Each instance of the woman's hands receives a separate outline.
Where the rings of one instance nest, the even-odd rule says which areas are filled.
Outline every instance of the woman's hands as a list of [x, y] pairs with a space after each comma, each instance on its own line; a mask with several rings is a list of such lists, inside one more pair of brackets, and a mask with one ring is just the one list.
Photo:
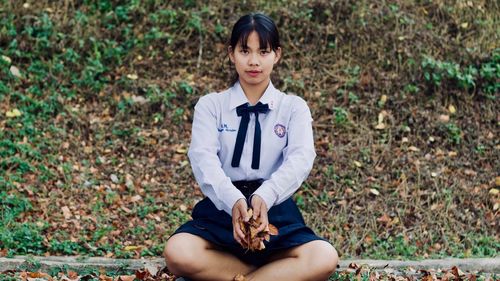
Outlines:
[[[248, 222], [250, 218], [248, 215], [248, 206], [246, 200], [242, 198], [237, 201], [234, 205], [232, 209], [232, 214], [233, 234], [234, 238], [238, 243], [244, 247], [248, 246], [245, 241], [246, 237], [241, 227], [240, 220]], [[261, 223], [256, 233], [266, 230], [267, 232], [269, 223], [268, 218], [268, 211], [267, 206], [264, 200], [258, 195], [254, 195], [251, 199], [251, 204], [253, 211], [253, 219], [257, 220], [258, 217], [260, 222]]]
[[262, 232], [260, 231], [268, 230], [268, 223], [269, 225], [268, 216], [268, 209], [266, 204], [264, 200], [258, 195], [253, 195], [251, 198], [251, 204], [253, 211], [253, 218], [256, 219], [260, 217], [260, 220], [261, 224], [257, 230], [257, 233]]
[[248, 222], [249, 219], [247, 209], [248, 211], [248, 208], [246, 200], [242, 198], [242, 199], [237, 200], [232, 209], [232, 216], [233, 232], [233, 236], [234, 238], [238, 243], [244, 247], [245, 236], [241, 228], [239, 221], [242, 220], [246, 222]]

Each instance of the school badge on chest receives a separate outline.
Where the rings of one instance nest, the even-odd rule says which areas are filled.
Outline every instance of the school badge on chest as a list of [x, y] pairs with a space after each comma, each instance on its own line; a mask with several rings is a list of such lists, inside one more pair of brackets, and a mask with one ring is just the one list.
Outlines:
[[284, 137], [286, 133], [286, 129], [284, 125], [280, 124], [276, 124], [274, 127], [274, 131], [278, 137], [282, 138]]

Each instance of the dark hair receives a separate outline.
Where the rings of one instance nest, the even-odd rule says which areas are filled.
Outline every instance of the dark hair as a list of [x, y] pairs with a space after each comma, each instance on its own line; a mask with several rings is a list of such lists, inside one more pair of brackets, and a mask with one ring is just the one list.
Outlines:
[[[277, 51], [281, 47], [280, 43], [279, 34], [277, 27], [273, 20], [269, 17], [261, 13], [250, 13], [239, 18], [233, 27], [230, 38], [229, 45], [232, 49], [233, 52], [239, 42], [243, 48], [247, 48], [247, 41], [250, 34], [254, 31], [258, 34], [261, 49], [267, 49], [269, 46], [273, 51]], [[238, 74], [236, 73], [232, 80], [233, 85], [238, 79]]]

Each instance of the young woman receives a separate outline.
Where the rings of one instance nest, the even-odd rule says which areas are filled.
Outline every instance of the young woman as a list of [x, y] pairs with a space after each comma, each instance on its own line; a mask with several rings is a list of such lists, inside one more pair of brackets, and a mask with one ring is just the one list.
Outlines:
[[[333, 246], [305, 226], [303, 218], [291, 197], [308, 175], [312, 167], [315, 154], [310, 111], [305, 101], [299, 97], [288, 95], [276, 89], [270, 81], [270, 75], [275, 64], [280, 60], [282, 52], [277, 28], [270, 18], [262, 14], [249, 14], [240, 18], [233, 27], [228, 49], [229, 57], [237, 72], [237, 78], [232, 87], [220, 93], [214, 93], [201, 97], [195, 107], [191, 143], [188, 154], [195, 177], [206, 198], [195, 205], [192, 215], [192, 220], [181, 226], [167, 242], [164, 254], [169, 270], [176, 275], [196, 280], [233, 280], [239, 273], [249, 280], [326, 280], [335, 271], [339, 257]], [[262, 221], [258, 231], [267, 230], [269, 222], [278, 228], [279, 234], [264, 244], [266, 249], [259, 251], [249, 251], [243, 248], [245, 237], [239, 223], [240, 218], [248, 222], [248, 207], [253, 208], [253, 217]]]

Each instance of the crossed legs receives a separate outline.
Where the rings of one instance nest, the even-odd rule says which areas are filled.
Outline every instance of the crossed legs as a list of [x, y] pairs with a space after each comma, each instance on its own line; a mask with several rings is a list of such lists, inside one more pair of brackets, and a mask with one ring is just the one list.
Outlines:
[[238, 274], [247, 274], [256, 269], [252, 266], [244, 263], [231, 254], [219, 250], [211, 243], [195, 235], [184, 233], [180, 233], [171, 237], [166, 244], [164, 254], [169, 271], [178, 276], [182, 276], [197, 280], [231, 280]]
[[177, 276], [184, 276], [196, 280], [223, 280], [232, 281], [237, 274], [243, 274], [249, 280], [265, 281], [270, 280], [302, 281], [309, 280], [313, 281], [326, 280], [335, 271], [338, 261], [338, 255], [334, 247], [325, 241], [317, 240], [284, 251], [272, 256], [267, 264], [258, 268], [243, 262], [231, 254], [222, 251], [209, 242], [195, 235], [180, 232], [169, 239], [165, 248], [164, 254], [169, 270]]

